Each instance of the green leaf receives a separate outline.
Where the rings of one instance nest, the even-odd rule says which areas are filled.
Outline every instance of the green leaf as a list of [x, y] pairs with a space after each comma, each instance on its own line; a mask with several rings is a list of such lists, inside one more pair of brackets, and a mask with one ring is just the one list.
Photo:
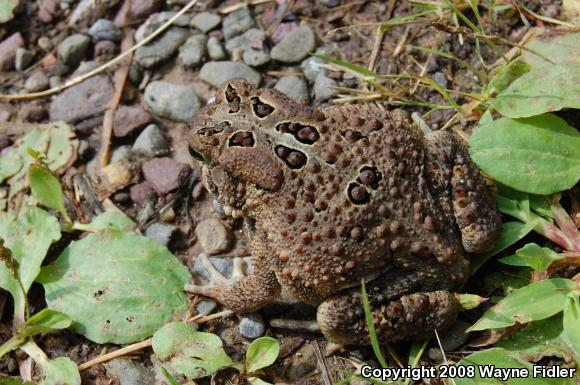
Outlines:
[[265, 381], [257, 377], [249, 377], [248, 380], [252, 385], [272, 385], [272, 384]]
[[558, 314], [546, 319], [532, 322], [514, 334], [505, 337], [496, 343], [496, 347], [500, 347], [515, 353], [519, 357], [524, 360], [532, 362], [537, 362], [546, 357], [558, 357], [566, 361], [574, 360], [580, 366], [580, 356], [574, 353], [566, 342], [563, 335], [562, 314]]
[[529, 201], [531, 209], [542, 216], [542, 217], [547, 218], [553, 219], [554, 215], [551, 208], [551, 200], [549, 196], [530, 194], [529, 197]]
[[473, 160], [484, 172], [500, 182], [518, 190], [536, 194], [545, 195], [565, 190], [573, 187], [580, 178], [580, 135], [576, 129], [568, 125], [563, 119], [551, 114], [545, 114], [529, 118], [515, 119], [503, 118], [481, 127], [472, 135], [470, 142], [470, 153]]
[[60, 385], [64, 384], [71, 385], [81, 385], [81, 380], [77, 365], [67, 357], [60, 357], [53, 360], [49, 361], [47, 365], [43, 367], [44, 373], [44, 379], [41, 383], [41, 385]]
[[544, 67], [540, 69], [526, 73], [517, 79], [494, 99], [491, 103], [492, 107], [505, 116], [512, 118], [519, 118], [535, 116], [543, 113], [556, 111], [566, 108], [580, 108], [580, 63], [564, 63]]
[[563, 316], [563, 320], [564, 338], [568, 344], [574, 351], [576, 355], [580, 355], [580, 291], [576, 290], [567, 294], [565, 301]]
[[524, 74], [530, 70], [529, 65], [514, 61], [498, 68], [489, 83], [484, 89], [483, 93], [489, 95], [501, 92], [507, 88], [511, 83], [520, 77]]
[[180, 319], [187, 311], [188, 301], [182, 289], [191, 278], [188, 271], [166, 248], [147, 238], [140, 235], [114, 230], [103, 230], [71, 243], [63, 252], [54, 263], [43, 268], [37, 280], [44, 285], [46, 298], [49, 307], [66, 313], [74, 320], [71, 328], [97, 343], [112, 343], [123, 344], [139, 341], [152, 335], [159, 327], [173, 319]]
[[279, 345], [276, 339], [269, 337], [260, 337], [252, 342], [248, 348], [245, 361], [246, 371], [251, 373], [268, 366], [274, 363], [278, 356], [280, 349]]
[[[473, 366], [475, 370], [475, 376], [471, 378], [466, 378], [456, 377], [454, 381], [456, 385], [497, 385], [501, 384], [506, 385], [572, 385], [573, 381], [559, 379], [545, 378], [539, 377], [535, 379], [532, 375], [533, 365], [520, 359], [516, 353], [507, 351], [500, 348], [493, 348], [472, 354], [463, 359], [456, 364], [459, 366]], [[530, 374], [528, 378], [520, 378], [509, 376], [505, 379], [494, 377], [490, 377], [482, 378], [481, 371], [482, 367], [490, 368], [492, 365], [497, 368], [507, 368], [505, 369], [518, 368], [527, 369]]]
[[45, 308], [31, 317], [31, 318], [27, 320], [23, 329], [20, 333], [22, 336], [29, 337], [39, 334], [52, 332], [58, 330], [65, 329], [71, 325], [72, 321], [68, 315], [51, 309]]
[[548, 248], [543, 248], [534, 243], [531, 243], [526, 245], [522, 248], [516, 251], [515, 255], [510, 256], [500, 259], [499, 261], [506, 264], [514, 266], [528, 266], [539, 272], [543, 272], [555, 261], [563, 259], [565, 257], [558, 254]]
[[64, 194], [60, 182], [52, 173], [52, 172], [42, 165], [36, 163], [29, 166], [28, 173], [29, 183], [33, 194], [38, 201], [44, 206], [59, 211], [65, 219], [69, 218], [64, 205]]
[[[33, 207], [25, 207], [18, 218], [6, 213], [0, 213], [0, 238], [4, 239], [6, 247], [11, 250], [13, 258], [18, 261], [20, 278], [26, 293], [40, 271], [41, 264], [51, 244], [60, 238], [60, 227], [57, 219], [42, 209]], [[19, 286], [3, 263], [0, 263], [0, 286], [9, 291], [15, 298], [20, 295]]]
[[5, 385], [35, 385], [31, 382], [25, 381], [20, 378], [6, 376], [2, 374], [0, 374], [0, 384]]
[[0, 184], [6, 179], [18, 173], [22, 169], [23, 161], [19, 153], [15, 151], [8, 150], [4, 155], [0, 156]]
[[575, 282], [569, 279], [555, 278], [537, 282], [517, 290], [506, 297], [486, 312], [483, 317], [467, 330], [472, 331], [501, 328], [510, 326], [518, 323], [522, 324], [528, 322], [547, 318], [559, 312], [563, 309], [565, 296], [571, 291], [575, 289]]
[[4, 23], [13, 19], [14, 15], [14, 9], [18, 6], [19, 2], [19, 0], [0, 0], [0, 23]]
[[152, 348], [160, 360], [171, 367], [174, 372], [184, 375], [189, 379], [196, 379], [210, 375], [214, 373], [221, 368], [234, 365], [235, 363], [223, 350], [222, 342], [219, 337], [211, 333], [199, 332], [195, 330], [190, 326], [182, 322], [173, 322], [165, 325], [154, 334], [152, 341]]
[[494, 250], [481, 254], [473, 255], [470, 260], [470, 271], [472, 275], [488, 260], [495, 255], [499, 253], [526, 236], [534, 227], [534, 223], [524, 223], [517, 221], [513, 221], [511, 222], [506, 222], [502, 224], [502, 232], [495, 246]]
[[94, 232], [107, 229], [118, 230], [133, 231], [137, 227], [136, 223], [125, 214], [121, 212], [104, 212], [96, 217], [88, 224], [75, 223], [73, 228], [77, 230]]
[[[555, 63], [580, 62], [580, 32], [576, 31], [561, 29], [548, 29], [546, 32], [530, 40], [526, 45], [527, 50], [522, 50], [522, 54], [525, 61], [534, 69], [550, 66]], [[542, 57], [537, 55], [538, 52]], [[546, 57], [550, 61], [545, 60]]]

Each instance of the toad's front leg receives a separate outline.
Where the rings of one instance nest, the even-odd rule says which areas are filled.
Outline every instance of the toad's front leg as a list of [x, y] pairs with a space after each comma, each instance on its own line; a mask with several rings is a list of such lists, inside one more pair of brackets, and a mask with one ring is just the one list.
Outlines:
[[209, 276], [209, 283], [205, 285], [186, 284], [184, 290], [191, 293], [201, 295], [212, 298], [222, 304], [227, 308], [239, 314], [255, 311], [277, 298], [280, 292], [280, 286], [273, 271], [265, 266], [262, 266], [259, 260], [254, 259], [254, 273], [245, 277], [242, 268], [242, 258], [234, 258], [232, 275], [229, 279], [223, 276], [213, 265], [206, 254], [201, 254], [197, 257], [200, 258]]

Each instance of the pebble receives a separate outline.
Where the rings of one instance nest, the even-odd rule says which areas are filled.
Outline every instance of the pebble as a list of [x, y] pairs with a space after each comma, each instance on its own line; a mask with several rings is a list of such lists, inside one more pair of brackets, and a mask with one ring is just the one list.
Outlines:
[[153, 158], [153, 159], [143, 163], [142, 170], [146, 181], [148, 181], [157, 194], [164, 195], [178, 188], [186, 177], [190, 174], [190, 166], [167, 157], [162, 158]]
[[14, 114], [15, 110], [14, 106], [8, 103], [0, 103], [0, 122], [6, 122], [10, 120]]
[[40, 122], [46, 119], [48, 114], [46, 108], [42, 105], [35, 102], [31, 102], [29, 103], [21, 104], [18, 114], [19, 119], [26, 122]]
[[432, 79], [439, 84], [442, 88], [446, 89], [448, 85], [448, 82], [445, 76], [441, 71], [437, 72], [432, 75]]
[[321, 67], [326, 62], [318, 57], [313, 56], [304, 60], [301, 64], [301, 68], [303, 72], [307, 79], [313, 82], [316, 80], [317, 76], [321, 74], [326, 75], [328, 71], [325, 68]]
[[16, 32], [5, 39], [0, 43], [0, 70], [10, 70], [14, 68], [16, 56], [16, 52], [18, 48], [24, 48], [24, 41], [20, 32]]
[[125, 159], [129, 160], [131, 159], [133, 155], [133, 151], [131, 146], [129, 145], [121, 145], [112, 150], [110, 158], [110, 163], [114, 163]]
[[52, 50], [53, 49], [53, 45], [51, 39], [47, 37], [43, 36], [44, 37], [40, 37], [37, 42], [38, 45], [43, 51], [48, 52]]
[[151, 83], [146, 87], [144, 95], [144, 100], [148, 108], [156, 115], [174, 121], [189, 122], [200, 107], [200, 102], [194, 90], [191, 88], [162, 81], [156, 81]]
[[272, 48], [271, 55], [272, 59], [285, 63], [295, 63], [301, 61], [309, 55], [309, 52], [314, 50], [315, 46], [315, 37], [311, 28], [306, 25], [302, 25], [286, 34], [280, 43], [279, 43]]
[[194, 27], [201, 31], [205, 33], [212, 30], [218, 26], [221, 22], [221, 18], [217, 15], [207, 12], [202, 12], [193, 17], [191, 21], [190, 26]]
[[96, 75], [77, 85], [68, 88], [54, 97], [50, 105], [50, 120], [62, 120], [68, 123], [76, 123], [89, 118], [102, 115], [108, 106], [113, 93], [113, 86], [111, 81], [107, 75]]
[[29, 67], [33, 60], [34, 56], [33, 52], [30, 51], [23, 48], [19, 48], [16, 50], [15, 65], [15, 69], [18, 71], [22, 71]]
[[88, 31], [88, 33], [92, 38], [95, 41], [107, 40], [117, 42], [121, 41], [122, 35], [121, 30], [114, 25], [110, 20], [104, 19], [99, 19], [94, 23]]
[[251, 49], [252, 48], [244, 50], [242, 57], [244, 62], [245, 63], [253, 67], [257, 67], [265, 64], [269, 62], [271, 58], [269, 53], [267, 51]]
[[226, 41], [243, 33], [251, 28], [255, 26], [255, 22], [253, 18], [249, 9], [246, 7], [235, 11], [229, 14], [224, 18], [223, 23], [223, 30]]
[[[224, 277], [230, 277], [232, 273], [233, 265], [232, 260], [228, 258], [209, 257], [212, 264]], [[209, 276], [200, 258], [196, 258], [192, 269], [195, 274], [209, 281]]]
[[112, 41], [107, 40], [98, 41], [95, 45], [94, 52], [94, 57], [111, 57], [115, 56], [118, 52], [118, 47], [116, 43]]
[[[140, 42], [160, 27], [170, 19], [175, 16], [176, 12], [160, 12], [152, 15], [143, 23], [138, 28], [134, 35], [136, 42]], [[181, 27], [185, 30], [189, 27], [189, 23], [190, 19], [188, 15], [182, 15], [172, 22], [172, 27]]]
[[140, 206], [145, 206], [149, 202], [153, 200], [156, 196], [155, 192], [149, 183], [145, 181], [141, 183], [133, 185], [130, 189], [130, 194], [131, 200]]
[[211, 255], [222, 253], [228, 250], [230, 246], [230, 234], [228, 230], [220, 220], [216, 218], [208, 218], [198, 223], [195, 229], [195, 233], [200, 243], [202, 249], [206, 254]]
[[114, 23], [118, 28], [137, 21], [141, 21], [147, 18], [152, 14], [159, 11], [163, 6], [165, 2], [162, 0], [133, 0], [131, 1], [124, 1], [117, 14], [114, 20]]
[[237, 63], [229, 61], [212, 61], [204, 64], [200, 72], [199, 77], [211, 85], [217, 87], [229, 80], [236, 78], [243, 78], [256, 87], [259, 85], [262, 75], [247, 65], [242, 63]]
[[236, 49], [240, 49], [244, 50], [250, 48], [259, 49], [263, 48], [264, 42], [266, 38], [265, 32], [262, 29], [252, 28], [242, 34], [231, 39], [227, 41], [225, 47], [228, 52], [232, 53]]
[[207, 315], [211, 314], [215, 311], [217, 307], [217, 303], [215, 301], [209, 300], [202, 300], [197, 303], [196, 308], [196, 314]]
[[135, 61], [144, 68], [151, 68], [168, 60], [178, 49], [187, 38], [188, 34], [187, 30], [177, 27], [171, 27], [163, 34], [148, 45], [138, 48], [135, 54]]
[[112, 378], [110, 382], [122, 385], [132, 385], [151, 384], [155, 383], [155, 374], [152, 367], [145, 365], [142, 363], [135, 360], [123, 358], [117, 358], [102, 364], [106, 367], [107, 378]]
[[151, 158], [168, 154], [170, 151], [169, 143], [163, 131], [155, 124], [150, 124], [144, 129], [134, 142], [132, 149], [135, 154], [144, 156], [148, 158]]
[[338, 0], [318, 0], [319, 3], [325, 6], [330, 7], [334, 7], [340, 4], [340, 1]]
[[42, 71], [37, 71], [30, 75], [30, 76], [26, 81], [24, 85], [25, 90], [29, 92], [36, 92], [43, 91], [49, 88], [50, 82], [48, 76]]
[[254, 339], [260, 337], [265, 334], [266, 327], [263, 318], [257, 313], [250, 313], [243, 316], [240, 321], [239, 326], [239, 330], [241, 335], [245, 337], [250, 339]]
[[73, 34], [62, 41], [57, 48], [57, 53], [60, 60], [65, 64], [71, 67], [76, 67], [86, 56], [89, 50], [91, 41], [88, 36], [81, 34]]
[[196, 67], [200, 65], [206, 53], [206, 44], [208, 39], [207, 36], [200, 34], [189, 37], [181, 47], [179, 57], [183, 66], [188, 67]]
[[215, 61], [220, 60], [226, 58], [226, 54], [222, 45], [220, 41], [217, 37], [213, 36], [210, 36], [207, 43], [207, 47], [208, 55], [210, 59]]
[[286, 95], [297, 101], [308, 101], [309, 99], [308, 87], [305, 80], [297, 76], [284, 76], [279, 79], [274, 88], [280, 91]]
[[323, 74], [319, 74], [316, 78], [313, 89], [314, 89], [314, 95], [316, 100], [319, 101], [327, 100], [333, 97], [338, 93], [333, 89], [329, 87], [337, 87], [337, 82]]
[[139, 104], [129, 106], [127, 105], [120, 105], [116, 112], [115, 110], [113, 132], [114, 136], [118, 138], [127, 136], [144, 127], [151, 122], [151, 115]]
[[179, 227], [165, 223], [160, 223], [156, 222], [149, 226], [145, 231], [145, 236], [166, 247], [168, 246], [173, 236]]

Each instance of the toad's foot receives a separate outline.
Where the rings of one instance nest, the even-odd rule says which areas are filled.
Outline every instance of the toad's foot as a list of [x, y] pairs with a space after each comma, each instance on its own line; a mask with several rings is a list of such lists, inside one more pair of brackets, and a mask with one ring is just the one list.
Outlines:
[[188, 284], [183, 288], [187, 292], [205, 296], [213, 299], [224, 305], [227, 308], [237, 313], [245, 313], [254, 311], [271, 302], [280, 295], [280, 286], [273, 272], [263, 265], [258, 261], [254, 260], [254, 273], [245, 277], [243, 270], [243, 259], [234, 257], [232, 274], [230, 278], [226, 278], [217, 270], [209, 259], [206, 254], [200, 254], [199, 257], [203, 265], [209, 276], [209, 283], [205, 285]]
[[221, 303], [223, 303], [223, 295], [224, 291], [233, 285], [244, 277], [243, 266], [244, 262], [242, 258], [236, 256], [233, 260], [232, 273], [230, 278], [226, 278], [221, 272], [217, 270], [207, 255], [202, 252], [198, 257], [201, 261], [209, 277], [209, 281], [207, 285], [185, 284], [184, 291], [194, 294], [202, 295], [216, 300]]

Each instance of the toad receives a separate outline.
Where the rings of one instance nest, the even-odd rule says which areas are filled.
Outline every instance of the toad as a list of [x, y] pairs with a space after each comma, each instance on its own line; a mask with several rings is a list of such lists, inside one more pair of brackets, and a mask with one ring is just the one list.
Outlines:
[[253, 273], [242, 275], [239, 259], [235, 261], [231, 280], [222, 276], [204, 254], [200, 256], [211, 278], [207, 285], [187, 285], [186, 291], [210, 297], [237, 313], [252, 312], [278, 299], [282, 293], [288, 293], [300, 301], [317, 306], [317, 321], [327, 340], [342, 344], [367, 344], [369, 337], [362, 306], [361, 280], [365, 280], [373, 321], [379, 340], [392, 341], [431, 338], [434, 330], [441, 330], [451, 325], [457, 317], [458, 302], [450, 290], [464, 283], [468, 270], [467, 253], [487, 251], [493, 248], [501, 230], [500, 216], [491, 193], [477, 168], [470, 159], [465, 144], [454, 132], [441, 130], [424, 134], [411, 123], [406, 113], [376, 104], [345, 105], [322, 110], [299, 103], [273, 89], [256, 89], [243, 80], [236, 79], [225, 84], [218, 90], [215, 101], [202, 109], [194, 118], [188, 138], [193, 156], [202, 161], [202, 178], [206, 188], [234, 217], [242, 217], [253, 261]]

